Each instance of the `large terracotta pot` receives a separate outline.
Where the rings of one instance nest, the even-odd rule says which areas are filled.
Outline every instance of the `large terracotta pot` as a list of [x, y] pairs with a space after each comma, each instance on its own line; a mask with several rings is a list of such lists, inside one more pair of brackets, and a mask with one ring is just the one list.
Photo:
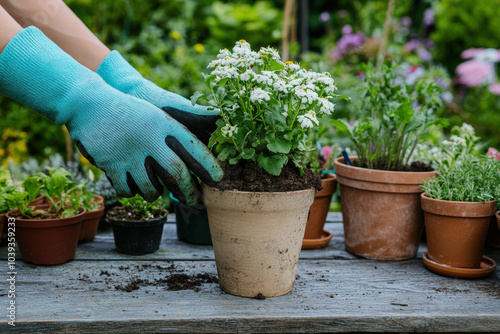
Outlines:
[[[82, 212], [75, 216], [66, 218], [50, 219], [27, 219], [15, 218], [16, 234], [16, 241], [22, 256], [23, 261], [39, 265], [54, 265], [64, 263], [73, 259], [75, 255], [82, 221], [85, 215], [85, 211], [82, 207]], [[20, 214], [17, 209], [6, 214], [8, 218], [15, 217]], [[37, 206], [37, 208], [46, 208], [50, 205], [44, 205]]]
[[321, 191], [317, 192], [313, 203], [310, 208], [309, 216], [306, 227], [302, 249], [309, 249], [320, 248], [326, 246], [332, 237], [331, 233], [323, 230], [326, 219], [329, 209], [332, 196], [335, 192], [337, 187], [336, 177], [335, 174], [329, 173], [322, 181], [322, 185], [323, 189]]
[[428, 252], [428, 258], [434, 262], [456, 268], [478, 268], [481, 264], [486, 237], [491, 219], [495, 212], [496, 201], [482, 202], [459, 202], [433, 199], [428, 197], [424, 192], [421, 196], [422, 200], [422, 209], [424, 210]]
[[202, 189], [204, 202], [206, 206], [214, 250], [220, 285], [223, 290], [231, 294], [247, 297], [254, 297], [258, 296], [269, 297], [284, 295], [291, 291], [293, 287], [309, 209], [314, 199], [315, 193], [314, 189], [290, 192], [267, 192], [224, 191], [204, 185]]
[[423, 214], [420, 204], [421, 185], [424, 179], [435, 177], [435, 172], [400, 172], [376, 170], [345, 165], [343, 158], [337, 158], [334, 162], [335, 169], [340, 190], [346, 249], [350, 252], [366, 258], [378, 260], [403, 260], [415, 257], [418, 249], [423, 228]]

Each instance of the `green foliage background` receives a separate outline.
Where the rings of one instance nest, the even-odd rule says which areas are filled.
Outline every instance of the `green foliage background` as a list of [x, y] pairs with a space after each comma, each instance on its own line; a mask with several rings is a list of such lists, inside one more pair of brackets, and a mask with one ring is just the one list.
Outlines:
[[[116, 49], [147, 78], [164, 88], [188, 97], [194, 92], [203, 88], [202, 72], [208, 73], [206, 66], [215, 56], [220, 48], [231, 47], [236, 40], [245, 39], [256, 49], [268, 45], [280, 48], [284, 0], [152, 0], [148, 1], [132, 0], [65, 0], [67, 4], [98, 37], [112, 49]], [[297, 27], [297, 43], [291, 47], [292, 54], [306, 66], [316, 71], [330, 71], [338, 83], [339, 92], [353, 97], [353, 104], [349, 108], [343, 101], [338, 103], [335, 117], [342, 118], [357, 111], [357, 92], [360, 82], [356, 76], [357, 63], [340, 65], [332, 62], [331, 53], [341, 35], [340, 30], [346, 24], [352, 25], [354, 31], [361, 31], [367, 36], [381, 36], [387, 0], [315, 0], [309, 2], [308, 29], [308, 52], [300, 54], [301, 29], [300, 21]], [[435, 45], [432, 52], [436, 60], [448, 69], [452, 77], [456, 66], [461, 61], [460, 54], [464, 49], [472, 47], [489, 47], [498, 48], [500, 44], [500, 0], [396, 0], [395, 21], [404, 16], [410, 16], [413, 22], [409, 36], [423, 36], [428, 33], [422, 26], [422, 15], [425, 9], [432, 7], [436, 10], [436, 25], [431, 37]], [[18, 160], [30, 155], [41, 161], [55, 152], [65, 153], [64, 134], [62, 128], [49, 120], [5, 97], [0, 96], [0, 136], [8, 129], [20, 130], [26, 133], [26, 138], [18, 139], [27, 143], [27, 152], [18, 156]], [[458, 111], [448, 111], [442, 115], [449, 118], [452, 124], [468, 121], [477, 128], [480, 135], [494, 145], [500, 146], [500, 100], [483, 89], [470, 90], [459, 102]], [[0, 137], [0, 165], [5, 164], [3, 148], [8, 144]], [[324, 23], [318, 18], [323, 11], [329, 13], [332, 19]], [[393, 39], [389, 48], [402, 45], [406, 42]], [[299, 6], [297, 13], [299, 18], [302, 10]], [[331, 136], [333, 130], [329, 129], [326, 134]]]

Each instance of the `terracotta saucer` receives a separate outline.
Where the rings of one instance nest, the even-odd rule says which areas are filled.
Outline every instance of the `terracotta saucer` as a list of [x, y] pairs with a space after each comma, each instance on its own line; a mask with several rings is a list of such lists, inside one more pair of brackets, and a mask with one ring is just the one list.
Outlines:
[[332, 237], [332, 235], [330, 232], [323, 230], [321, 237], [318, 239], [304, 239], [303, 242], [302, 249], [313, 249], [325, 247], [328, 244]]
[[430, 270], [438, 274], [445, 276], [457, 278], [481, 278], [486, 277], [490, 275], [495, 271], [496, 267], [495, 261], [485, 256], [484, 255], [481, 263], [480, 268], [456, 268], [441, 264], [438, 263], [429, 259], [427, 253], [423, 253], [423, 259], [424, 265]]

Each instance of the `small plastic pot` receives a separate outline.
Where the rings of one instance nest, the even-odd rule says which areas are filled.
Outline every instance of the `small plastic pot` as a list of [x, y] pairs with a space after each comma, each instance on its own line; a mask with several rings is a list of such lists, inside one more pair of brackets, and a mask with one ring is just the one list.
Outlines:
[[183, 204], [171, 194], [169, 196], [175, 205], [174, 206], [177, 229], [177, 236], [179, 240], [202, 245], [212, 245], [212, 241], [206, 208], [204, 204], [200, 204], [194, 207], [189, 207]]
[[145, 221], [123, 221], [107, 218], [109, 224], [113, 227], [113, 231], [116, 249], [118, 252], [130, 255], [142, 255], [154, 252], [159, 249], [161, 241], [163, 229], [163, 224], [167, 221], [167, 216]]

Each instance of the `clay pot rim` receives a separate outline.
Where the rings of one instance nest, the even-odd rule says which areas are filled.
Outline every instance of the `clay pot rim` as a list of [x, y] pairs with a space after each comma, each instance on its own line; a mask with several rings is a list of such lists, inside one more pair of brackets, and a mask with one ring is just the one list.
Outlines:
[[[435, 199], [428, 196], [426, 192], [421, 193], [421, 206], [423, 211], [439, 215], [454, 217], [467, 217], [472, 218], [489, 217], [495, 214], [497, 200], [495, 200], [484, 202], [476, 202], [454, 201]], [[433, 210], [428, 207], [427, 203], [432, 203], [430, 202], [439, 203], [441, 206], [440, 210]], [[467, 214], [459, 214], [455, 213], [456, 209], [451, 206], [458, 206], [465, 207]], [[476, 212], [480, 210], [475, 210], [476, 206], [480, 206], [483, 212]], [[493, 212], [493, 214], [489, 214], [486, 212]], [[468, 211], [473, 211], [470, 215]], [[486, 209], [490, 206], [490, 210]]]
[[301, 193], [301, 192], [306, 193], [312, 190], [316, 191], [317, 192], [315, 188], [313, 187], [306, 189], [293, 191], [279, 192], [253, 192], [249, 191], [229, 190], [221, 190], [215, 187], [212, 187], [202, 183], [202, 187], [205, 187], [220, 192], [232, 193], [247, 194], [257, 194], [265, 196], [266, 194], [270, 195], [274, 195], [278, 194], [283, 195], [295, 195]]
[[[359, 180], [375, 183], [420, 185], [423, 179], [435, 177], [435, 171], [423, 171], [419, 172], [403, 171], [391, 171], [372, 169], [346, 165], [342, 156], [334, 160], [334, 166], [337, 176], [348, 178], [353, 178]], [[358, 156], [352, 156], [350, 160], [356, 160]], [[347, 173], [343, 174], [342, 170], [347, 171]], [[388, 177], [392, 181], [386, 181]], [[428, 178], [424, 176], [428, 174]]]
[[[35, 223], [44, 222], [59, 222], [65, 220], [82, 217], [88, 212], [82, 207], [78, 208], [82, 210], [82, 212], [76, 215], [69, 217], [65, 217], [49, 219], [30, 219], [14, 217], [10, 214], [13, 213], [20, 213], [19, 209], [15, 209], [10, 211], [6, 213], [6, 217], [9, 218], [15, 218], [16, 222], [37, 222]], [[40, 204], [42, 205], [37, 205], [33, 206], [34, 208], [39, 209], [44, 209], [48, 208], [51, 204]]]

